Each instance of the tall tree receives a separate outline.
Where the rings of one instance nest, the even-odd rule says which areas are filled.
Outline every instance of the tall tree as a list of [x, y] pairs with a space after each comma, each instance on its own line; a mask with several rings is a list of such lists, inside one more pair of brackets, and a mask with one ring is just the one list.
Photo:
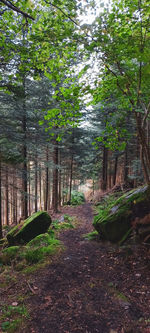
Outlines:
[[150, 178], [150, 149], [148, 141], [147, 126], [150, 113], [150, 107], [149, 90], [150, 78], [148, 74], [149, 68], [149, 62], [150, 32], [149, 33], [150, 12], [149, 5], [147, 0], [135, 0], [131, 2], [124, 0], [116, 1], [114, 0], [112, 4], [112, 8], [105, 11], [96, 19], [93, 30], [94, 41], [92, 41], [91, 46], [97, 57], [100, 68], [100, 75], [97, 76], [95, 94], [95, 100], [98, 101], [108, 97], [113, 93], [115, 97], [120, 103], [121, 107], [127, 109], [133, 114], [136, 122], [136, 129], [140, 145], [140, 153], [145, 179], [149, 184]]

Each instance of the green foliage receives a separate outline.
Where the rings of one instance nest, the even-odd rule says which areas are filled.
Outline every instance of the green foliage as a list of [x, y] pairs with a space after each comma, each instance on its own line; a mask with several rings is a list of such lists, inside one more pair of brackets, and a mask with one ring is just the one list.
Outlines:
[[2, 254], [0, 256], [0, 262], [4, 264], [11, 264], [12, 261], [16, 258], [17, 258], [18, 253], [20, 248], [19, 246], [12, 246], [7, 248], [6, 247], [3, 251], [2, 249]]
[[54, 229], [59, 231], [59, 230], [63, 229], [67, 229], [74, 228], [73, 224], [71, 223], [72, 219], [69, 215], [65, 214], [64, 217], [64, 222], [61, 222], [57, 219], [52, 222], [52, 226]]
[[20, 305], [14, 306], [9, 305], [2, 308], [2, 313], [0, 317], [2, 323], [1, 326], [2, 332], [15, 333], [22, 323], [25, 318], [29, 318], [29, 315], [27, 310], [24, 305]]
[[98, 212], [98, 216], [101, 218], [107, 215], [107, 214], [110, 210], [116, 203], [117, 200], [121, 200], [122, 199], [118, 199], [118, 196], [122, 198], [123, 197], [125, 196], [120, 192], [119, 192], [117, 193], [116, 193], [104, 196], [99, 205], [95, 207], [97, 212]]
[[38, 248], [34, 249], [27, 249], [27, 250], [24, 254], [23, 256], [26, 260], [27, 264], [33, 264], [37, 263], [42, 260], [43, 260], [44, 256], [42, 251], [41, 248]]
[[27, 264], [34, 264], [39, 262], [43, 260], [46, 255], [53, 254], [56, 252], [57, 248], [60, 244], [60, 242], [59, 241], [55, 239], [51, 239], [50, 245], [44, 246], [40, 245], [40, 246], [36, 248], [31, 246], [30, 246], [29, 250], [27, 247], [27, 249], [23, 256], [26, 260]]
[[80, 192], [73, 190], [71, 193], [71, 200], [70, 204], [73, 205], [80, 205], [84, 203], [85, 202], [85, 198], [83, 193], [81, 192]]
[[73, 221], [73, 217], [72, 217], [68, 214], [64, 214], [64, 218], [65, 222], [69, 222]]
[[93, 231], [89, 233], [84, 235], [83, 237], [88, 240], [90, 241], [93, 240], [97, 240], [99, 238], [99, 234], [96, 230], [94, 231]]

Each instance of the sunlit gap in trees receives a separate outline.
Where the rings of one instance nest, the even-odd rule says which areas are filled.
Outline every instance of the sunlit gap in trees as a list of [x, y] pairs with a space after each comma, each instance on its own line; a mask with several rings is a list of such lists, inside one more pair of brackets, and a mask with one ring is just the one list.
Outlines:
[[[82, 0], [77, 3], [79, 4], [78, 19], [79, 20], [81, 29], [85, 31], [86, 34], [88, 31], [89, 38], [90, 40], [90, 26], [92, 29], [92, 24], [93, 24], [97, 16], [102, 12], [106, 6], [107, 8], [111, 6], [111, 0], [100, 0], [102, 1], [97, 0], [93, 1]], [[93, 57], [93, 53], [89, 60], [88, 59], [79, 65], [78, 66], [78, 71], [81, 72], [86, 65], [88, 68], [85, 73], [79, 80], [79, 82], [81, 82], [83, 86], [89, 86], [94, 88], [97, 75], [98, 71], [99, 73], [99, 68], [96, 59], [96, 53]], [[86, 105], [83, 111], [82, 112], [87, 114], [87, 111], [91, 112], [93, 106], [89, 105], [92, 100], [92, 96], [90, 93], [86, 93], [84, 97], [83, 96], [84, 104]], [[86, 120], [85, 120], [80, 123], [80, 127], [91, 127], [91, 125], [88, 119]], [[81, 45], [81, 48], [85, 46]]]

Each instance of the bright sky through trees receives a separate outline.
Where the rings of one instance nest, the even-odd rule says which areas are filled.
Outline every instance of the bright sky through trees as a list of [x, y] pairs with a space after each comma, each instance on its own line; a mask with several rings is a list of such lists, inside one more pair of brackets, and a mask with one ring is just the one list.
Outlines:
[[89, 3], [88, 4], [87, 0], [82, 0], [82, 5], [85, 9], [86, 7], [86, 13], [80, 14], [80, 22], [83, 24], [90, 24], [94, 21], [96, 16], [102, 11], [103, 11], [104, 7], [105, 7], [111, 4], [111, 0], [98, 0], [92, 1]]

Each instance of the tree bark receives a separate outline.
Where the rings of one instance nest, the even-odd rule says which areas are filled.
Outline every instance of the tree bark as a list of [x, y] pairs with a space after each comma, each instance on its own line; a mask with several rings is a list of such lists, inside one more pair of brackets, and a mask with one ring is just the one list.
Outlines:
[[107, 188], [107, 178], [108, 162], [108, 150], [104, 145], [103, 150], [103, 160], [102, 175], [102, 181], [101, 188], [104, 192]]
[[69, 190], [69, 202], [71, 202], [71, 198], [72, 186], [73, 172], [73, 160], [74, 162], [73, 154], [71, 155], [70, 170], [70, 175]]
[[137, 127], [137, 131], [140, 145], [140, 155], [143, 171], [145, 180], [149, 185], [150, 183], [150, 150], [149, 145], [147, 141], [147, 132], [145, 127], [144, 126], [144, 121], [142, 125], [142, 120], [141, 115], [138, 115], [136, 111], [134, 113], [135, 115]]
[[0, 238], [4, 237], [3, 236], [2, 229], [2, 194], [1, 196], [2, 192], [2, 178], [1, 163], [1, 159], [0, 162]]
[[53, 162], [54, 166], [53, 173], [53, 182], [52, 199], [52, 207], [54, 211], [54, 212], [58, 212], [58, 200], [59, 202], [58, 193], [58, 177], [59, 179], [58, 174], [58, 143], [55, 139], [54, 145], [53, 156]]
[[41, 165], [39, 165], [39, 190], [40, 204], [40, 210], [42, 210], [42, 187], [41, 180], [42, 182], [41, 176], [42, 178], [41, 173]]
[[23, 73], [23, 97], [22, 110], [23, 114], [22, 121], [23, 142], [22, 152], [23, 156], [23, 160], [22, 177], [22, 217], [24, 217], [26, 219], [28, 216], [28, 193], [27, 184], [28, 186], [27, 175], [28, 170], [27, 167], [27, 120], [26, 101], [25, 102], [26, 95], [26, 91], [25, 80], [25, 76]]
[[37, 167], [38, 167], [37, 160], [37, 152], [36, 150], [35, 159], [35, 212], [37, 212], [37, 203], [38, 189], [38, 180]]
[[44, 206], [44, 210], [47, 211], [48, 203], [48, 197], [49, 181], [49, 169], [48, 165], [49, 159], [48, 147], [47, 145], [46, 152], [46, 164], [45, 179], [45, 195]]
[[5, 171], [6, 169], [5, 173], [6, 171], [5, 176], [5, 224], [8, 225], [9, 225], [9, 199], [8, 192], [9, 194], [8, 189], [8, 167], [6, 164], [6, 168]]
[[113, 178], [113, 184], [115, 187], [116, 183], [117, 175], [118, 161], [118, 156], [116, 156], [115, 159], [114, 169]]
[[128, 146], [127, 144], [125, 149], [124, 156], [124, 175], [123, 180], [126, 185], [128, 182], [129, 167], [128, 162]]

